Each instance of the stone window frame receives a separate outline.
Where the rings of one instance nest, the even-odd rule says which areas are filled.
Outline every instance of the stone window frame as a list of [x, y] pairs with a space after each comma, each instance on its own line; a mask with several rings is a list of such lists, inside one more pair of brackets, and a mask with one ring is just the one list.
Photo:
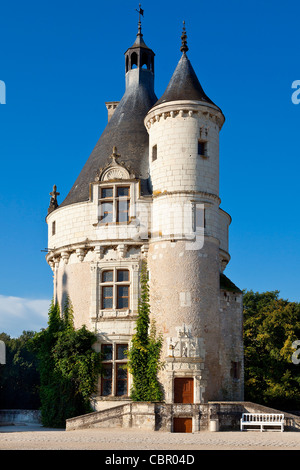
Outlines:
[[[134, 204], [133, 198], [134, 194], [133, 187], [132, 183], [127, 181], [121, 182], [111, 182], [107, 181], [107, 183], [99, 185], [98, 194], [98, 222], [101, 226], [118, 225], [126, 225], [130, 224], [132, 219], [131, 214], [131, 208]], [[107, 221], [103, 221], [103, 218], [101, 208], [105, 204], [112, 204], [112, 220]], [[119, 221], [120, 207], [120, 202], [126, 202], [128, 206], [127, 210], [122, 212], [127, 212], [128, 215], [127, 220]], [[128, 196], [118, 196], [118, 188], [128, 188]], [[102, 191], [106, 189], [112, 189], [112, 197], [102, 197]]]
[[[107, 318], [108, 319], [122, 317], [122, 318], [137, 314], [138, 310], [138, 300], [140, 293], [139, 278], [140, 280], [140, 263], [138, 259], [110, 260], [106, 260], [104, 259], [92, 265], [91, 272], [91, 296], [90, 317], [92, 321], [96, 321]], [[130, 274], [129, 304], [129, 308], [120, 310], [118, 309], [101, 309], [102, 302], [101, 293], [101, 287], [102, 271], [106, 270], [115, 269], [128, 269]]]
[[[128, 349], [129, 345], [127, 341], [116, 340], [118, 341], [106, 342], [101, 343], [100, 348], [102, 354], [105, 346], [111, 346], [111, 350], [112, 354], [111, 359], [103, 359], [102, 364], [111, 370], [111, 378], [107, 379], [104, 377], [100, 377], [100, 393], [101, 397], [109, 398], [116, 397], [125, 398], [123, 397], [128, 397], [129, 383], [129, 374], [127, 369], [127, 375], [126, 379], [122, 378], [118, 378], [118, 368], [123, 366], [127, 364], [128, 360], [126, 357], [120, 358], [118, 356], [118, 346], [126, 346], [126, 349]], [[126, 381], [126, 394], [118, 394], [118, 380], [122, 382], [122, 381]], [[103, 390], [105, 381], [111, 382], [111, 394], [103, 394]]]
[[[99, 273], [100, 279], [99, 286], [100, 284], [99, 294], [100, 292], [100, 311], [111, 311], [122, 310], [129, 311], [131, 303], [131, 284], [132, 280], [131, 271], [129, 266], [122, 266], [111, 266], [103, 267]], [[128, 307], [119, 307], [119, 291], [118, 287], [122, 286], [128, 286]], [[103, 303], [104, 298], [103, 293], [103, 288], [111, 286], [113, 290], [112, 301], [112, 307], [104, 308]], [[118, 271], [128, 271], [128, 280], [124, 281], [118, 281]], [[113, 277], [112, 281], [103, 281], [103, 273], [112, 271]]]

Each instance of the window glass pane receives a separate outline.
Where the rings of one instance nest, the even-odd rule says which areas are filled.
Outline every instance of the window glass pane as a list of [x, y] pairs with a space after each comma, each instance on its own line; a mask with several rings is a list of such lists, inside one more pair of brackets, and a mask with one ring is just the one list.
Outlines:
[[117, 380], [117, 396], [120, 396], [127, 395], [127, 380]]
[[113, 303], [112, 298], [104, 298], [103, 301], [103, 307], [101, 308], [106, 309], [112, 309], [113, 307]]
[[104, 271], [102, 274], [102, 282], [113, 282], [113, 271]]
[[117, 222], [127, 222], [129, 219], [129, 201], [127, 200], [120, 200], [119, 202], [118, 200], [118, 205], [117, 210], [118, 208], [118, 213]]
[[104, 198], [112, 198], [113, 196], [113, 188], [102, 188], [101, 191], [101, 197]]
[[119, 360], [126, 359], [127, 357], [125, 353], [125, 352], [128, 348], [128, 345], [126, 344], [118, 344], [117, 347], [117, 359]]
[[129, 281], [129, 271], [127, 270], [118, 270], [117, 273], [117, 278], [118, 282]]
[[112, 364], [103, 364], [103, 379], [108, 380], [108, 379], [112, 379]]
[[121, 308], [120, 309], [124, 308], [128, 308], [129, 304], [129, 287], [127, 286], [118, 286], [118, 303], [117, 308]]
[[112, 382], [113, 381], [103, 380], [102, 392], [102, 396], [108, 396], [112, 394]]
[[129, 187], [118, 187], [117, 190], [117, 196], [120, 197], [125, 196], [129, 196]]
[[102, 385], [102, 394], [103, 396], [107, 396], [112, 394], [112, 365], [110, 364], [103, 364], [103, 368]]
[[124, 369], [122, 365], [117, 365], [117, 372], [116, 391], [116, 395], [120, 396], [125, 395], [127, 395], [127, 369]]
[[112, 344], [102, 344], [101, 349], [101, 351], [103, 355], [103, 360], [112, 360]]
[[117, 379], [125, 379], [126, 381], [127, 377], [127, 369], [122, 365], [123, 366], [118, 365], [117, 368]]
[[109, 287], [103, 287], [102, 294], [103, 292], [103, 299], [102, 308], [105, 309], [112, 308], [113, 306], [113, 287], [111, 286], [107, 286]]
[[109, 202], [106, 202], [101, 204], [101, 221], [107, 223], [109, 223], [113, 221], [113, 204]]

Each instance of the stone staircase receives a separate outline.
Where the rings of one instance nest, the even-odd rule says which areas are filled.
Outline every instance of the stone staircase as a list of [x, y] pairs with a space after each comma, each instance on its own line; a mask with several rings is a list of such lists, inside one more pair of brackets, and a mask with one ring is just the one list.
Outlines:
[[[150, 431], [164, 431], [173, 432], [173, 418], [192, 418], [192, 432], [198, 432], [209, 430], [213, 431], [238, 430], [241, 416], [243, 412], [264, 413], [280, 413], [281, 411], [276, 410], [257, 404], [249, 402], [211, 402], [204, 404], [174, 404], [142, 402], [127, 403], [69, 419], [66, 422], [66, 431], [89, 428], [131, 428], [142, 429]], [[300, 431], [300, 417], [289, 413], [284, 413], [285, 417], [285, 431]]]

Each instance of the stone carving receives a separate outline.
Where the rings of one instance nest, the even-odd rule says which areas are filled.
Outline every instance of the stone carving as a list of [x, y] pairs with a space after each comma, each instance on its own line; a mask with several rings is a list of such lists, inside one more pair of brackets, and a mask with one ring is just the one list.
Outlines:
[[105, 181], [115, 179], [128, 179], [129, 177], [129, 176], [128, 172], [123, 169], [115, 168], [111, 168], [113, 169], [109, 169], [102, 177], [102, 181]]
[[134, 174], [131, 170], [129, 166], [125, 166], [124, 162], [119, 162], [120, 154], [117, 153], [117, 149], [114, 145], [113, 152], [110, 156], [111, 162], [107, 164], [104, 168], [101, 168], [97, 171], [95, 179], [96, 182], [112, 180], [132, 179], [136, 178]]
[[184, 324], [180, 327], [176, 327], [177, 333], [177, 337], [171, 337], [167, 338], [167, 346], [169, 354], [168, 355], [169, 357], [180, 358], [191, 358], [200, 356], [200, 338], [196, 338], [192, 336], [191, 331], [191, 327]]

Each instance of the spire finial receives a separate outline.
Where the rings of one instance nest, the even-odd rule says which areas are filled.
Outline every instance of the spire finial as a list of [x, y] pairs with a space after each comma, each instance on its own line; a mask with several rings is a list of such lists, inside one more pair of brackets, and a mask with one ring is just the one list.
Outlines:
[[144, 11], [145, 10], [141, 9], [141, 3], [139, 3], [139, 10], [135, 10], [139, 13], [138, 31], [138, 35], [142, 35], [141, 30], [141, 14], [143, 17], [144, 13]]
[[181, 49], [180, 47], [181, 52], [186, 53], [189, 49], [187, 45], [187, 38], [185, 26], [185, 21], [183, 21], [183, 29], [181, 37], [182, 42]]

